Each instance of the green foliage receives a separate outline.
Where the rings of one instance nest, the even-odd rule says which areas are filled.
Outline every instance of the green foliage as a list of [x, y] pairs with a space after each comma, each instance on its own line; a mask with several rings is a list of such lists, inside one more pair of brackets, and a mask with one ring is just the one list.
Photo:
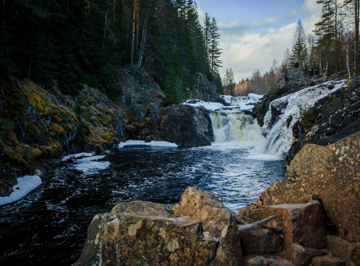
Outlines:
[[334, 95], [331, 102], [330, 101], [330, 106], [333, 108], [338, 108], [342, 106], [342, 102], [338, 99], [336, 95]]
[[316, 119], [316, 118], [311, 107], [307, 109], [301, 106], [299, 106], [300, 110], [300, 124], [301, 126], [305, 131], [311, 128], [315, 125]]
[[292, 64], [293, 66], [297, 62], [301, 68], [305, 68], [306, 67], [307, 55], [307, 51], [305, 37], [304, 29], [303, 28], [300, 19], [299, 21], [295, 32], [294, 39], [294, 44], [292, 50], [292, 54], [290, 58]]
[[76, 97], [84, 84], [98, 88], [112, 99], [121, 96], [121, 90], [118, 86], [119, 67], [128, 67], [132, 57], [134, 62], [133, 73], [146, 70], [162, 88], [166, 95], [167, 104], [181, 101], [187, 94], [186, 89], [196, 84], [196, 74], [200, 73], [208, 76], [209, 80], [217, 81], [217, 69], [220, 65], [219, 35], [215, 19], [203, 28], [200, 23], [196, 3], [190, 0], [163, 0], [159, 10], [159, 2], [154, 0], [140, 0], [136, 19], [133, 18], [134, 1], [60, 1], [29, 0], [25, 1], [14, 1], [10, 4], [6, 3], [3, 13], [5, 18], [1, 27], [0, 54], [0, 79], [6, 79], [10, 74], [20, 78], [29, 78], [46, 88], [58, 84], [62, 92]]
[[346, 85], [349, 87], [356, 85], [355, 84], [354, 78], [353, 80], [351, 77], [348, 77], [346, 80]]
[[274, 85], [270, 87], [267, 91], [268, 95], [269, 94], [275, 93], [277, 89], [276, 90], [276, 85]]

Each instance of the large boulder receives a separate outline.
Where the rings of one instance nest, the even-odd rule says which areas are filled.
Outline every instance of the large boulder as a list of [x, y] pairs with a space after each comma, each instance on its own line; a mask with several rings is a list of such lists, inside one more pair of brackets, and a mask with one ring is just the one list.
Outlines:
[[321, 202], [330, 221], [335, 224], [339, 235], [346, 240], [352, 242], [360, 242], [360, 171], [360, 133], [356, 133], [334, 144], [326, 146], [306, 145], [295, 157], [286, 171], [286, 178], [282, 181], [273, 185], [262, 193], [259, 199], [248, 208], [252, 210], [260, 209], [266, 206], [277, 204], [304, 202], [308, 201], [308, 194], [316, 195]]
[[90, 225], [88, 231], [88, 236], [81, 257], [74, 265], [212, 265], [242, 265], [243, 261], [239, 232], [236, 227], [244, 222], [228, 209], [214, 196], [198, 188], [194, 187], [186, 189], [179, 203], [172, 207], [168, 205], [137, 201], [137, 202], [122, 203], [114, 207], [111, 213], [96, 215]]
[[194, 147], [211, 145], [214, 140], [214, 136], [212, 128], [212, 125], [209, 113], [207, 110], [201, 107], [194, 107], [187, 105], [178, 105], [180, 106], [175, 106], [170, 109], [168, 116], [164, 124], [163, 131], [163, 139], [170, 142], [176, 143], [180, 147]]

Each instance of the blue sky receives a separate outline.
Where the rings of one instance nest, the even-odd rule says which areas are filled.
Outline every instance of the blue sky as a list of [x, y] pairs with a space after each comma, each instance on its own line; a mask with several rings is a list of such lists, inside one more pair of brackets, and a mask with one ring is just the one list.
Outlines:
[[263, 73], [269, 70], [272, 64], [274, 58], [281, 64], [286, 47], [291, 49], [293, 36], [295, 31], [297, 21], [301, 18], [306, 35], [311, 33], [321, 14], [321, 6], [316, 4], [316, 0], [195, 0], [199, 7], [199, 13], [202, 21], [206, 12], [217, 20], [221, 36], [220, 45], [223, 50], [222, 58], [223, 64], [223, 68], [219, 70], [222, 75], [225, 73], [226, 68], [232, 68], [234, 72], [236, 82], [243, 78], [250, 77], [254, 69], [259, 69]]

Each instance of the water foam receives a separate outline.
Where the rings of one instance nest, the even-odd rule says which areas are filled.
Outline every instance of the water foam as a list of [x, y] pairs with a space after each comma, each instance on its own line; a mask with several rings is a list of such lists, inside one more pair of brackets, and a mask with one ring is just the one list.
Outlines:
[[[271, 102], [268, 110], [265, 116], [262, 131], [266, 138], [263, 148], [266, 153], [283, 155], [288, 152], [294, 139], [293, 134], [293, 128], [295, 124], [300, 118], [301, 109], [304, 110], [314, 106], [317, 101], [331, 94], [345, 85], [345, 80], [340, 81], [334, 81], [328, 82], [301, 90], [292, 94], [282, 97]], [[277, 109], [280, 114], [278, 119], [272, 127], [270, 126], [272, 117], [272, 109]]]

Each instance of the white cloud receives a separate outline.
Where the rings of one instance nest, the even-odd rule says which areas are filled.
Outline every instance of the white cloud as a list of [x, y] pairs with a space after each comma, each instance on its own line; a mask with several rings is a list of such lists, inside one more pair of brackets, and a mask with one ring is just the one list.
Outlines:
[[223, 21], [221, 21], [217, 22], [218, 27], [221, 28], [225, 29], [226, 28], [233, 28], [242, 26], [244, 24], [239, 20], [235, 20], [228, 23]]
[[252, 26], [257, 26], [257, 27], [269, 24], [273, 24], [273, 23], [277, 22], [278, 18], [277, 17], [273, 17], [269, 16], [271, 17], [266, 17], [261, 21], [252, 21]]
[[301, 7], [303, 11], [309, 14], [312, 14], [316, 13], [320, 14], [322, 9], [320, 4], [317, 4], [315, 0], [305, 0]]
[[269, 70], [270, 67], [274, 58], [276, 58], [278, 62], [281, 62], [285, 50], [291, 45], [294, 32], [296, 27], [296, 22], [277, 29], [270, 29], [267, 33], [263, 34], [256, 33], [250, 34], [248, 33], [242, 36], [239, 36], [235, 34], [221, 34], [221, 46], [223, 50], [222, 59], [225, 64], [221, 70], [221, 74], [224, 75], [226, 68], [232, 68], [233, 70], [236, 82], [243, 78], [250, 77], [254, 69], [258, 69], [263, 73]]
[[296, 17], [297, 13], [297, 10], [295, 9], [293, 10], [292, 10], [286, 15], [291, 18], [292, 18]]

